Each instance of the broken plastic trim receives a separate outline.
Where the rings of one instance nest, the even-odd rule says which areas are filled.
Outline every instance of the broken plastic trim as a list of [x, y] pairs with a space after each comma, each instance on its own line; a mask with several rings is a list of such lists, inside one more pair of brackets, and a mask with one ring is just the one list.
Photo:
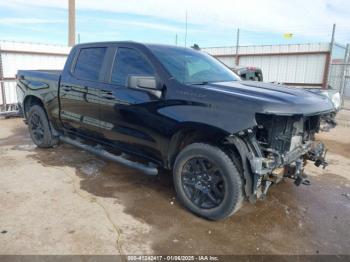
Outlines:
[[[270, 181], [263, 178], [268, 174], [272, 174], [273, 170], [283, 167], [290, 169], [292, 163], [296, 163], [300, 158], [305, 156], [307, 159], [314, 162], [316, 166], [326, 166], [325, 156], [326, 150], [323, 143], [317, 143], [314, 141], [309, 141], [304, 144], [299, 146], [288, 152], [283, 154], [272, 148], [261, 148], [255, 138], [253, 132], [248, 130], [247, 132], [242, 131], [237, 135], [231, 135], [226, 138], [226, 142], [235, 146], [241, 156], [243, 168], [243, 174], [245, 182], [245, 192], [250, 202], [255, 202], [256, 200], [265, 196], [271, 184], [265, 182]], [[303, 166], [298, 164], [299, 170], [293, 169], [293, 177], [295, 177], [296, 185], [302, 184], [307, 185], [311, 184], [303, 173]], [[273, 159], [264, 158], [262, 152], [267, 151], [275, 155]], [[258, 190], [262, 183], [265, 183], [263, 191], [259, 197]], [[293, 178], [288, 173], [283, 176]]]

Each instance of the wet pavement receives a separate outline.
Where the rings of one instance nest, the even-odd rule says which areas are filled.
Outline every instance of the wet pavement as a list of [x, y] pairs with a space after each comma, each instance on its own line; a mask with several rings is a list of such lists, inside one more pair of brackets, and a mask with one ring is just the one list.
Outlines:
[[32, 143], [27, 132], [26, 127], [20, 119], [0, 120], [0, 231], [7, 231], [0, 235], [0, 253], [7, 254], [206, 254], [350, 254], [350, 128], [338, 127], [317, 137], [324, 140], [329, 148], [328, 157], [330, 166], [323, 170], [310, 164], [306, 166], [306, 172], [310, 177], [312, 185], [296, 187], [291, 180], [286, 180], [271, 188], [265, 201], [258, 201], [255, 205], [246, 203], [238, 213], [223, 221], [211, 222], [195, 216], [183, 208], [176, 200], [171, 174], [163, 171], [156, 177], [147, 176], [139, 172], [102, 159], [68, 145], [61, 145], [52, 149], [38, 149]]

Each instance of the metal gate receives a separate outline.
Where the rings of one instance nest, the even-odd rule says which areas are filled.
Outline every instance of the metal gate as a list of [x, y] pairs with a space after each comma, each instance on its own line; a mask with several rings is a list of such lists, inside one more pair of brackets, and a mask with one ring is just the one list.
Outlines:
[[344, 97], [350, 98], [350, 64], [347, 64], [346, 66], [344, 78]]
[[329, 71], [328, 88], [335, 89], [333, 90], [338, 90], [341, 96], [342, 104], [343, 107], [344, 105], [344, 100], [345, 100], [349, 101], [350, 95], [350, 46], [349, 44], [345, 46], [347, 47], [343, 47], [344, 56], [342, 57], [337, 56], [339, 57], [337, 59], [333, 59], [331, 64], [330, 65]]

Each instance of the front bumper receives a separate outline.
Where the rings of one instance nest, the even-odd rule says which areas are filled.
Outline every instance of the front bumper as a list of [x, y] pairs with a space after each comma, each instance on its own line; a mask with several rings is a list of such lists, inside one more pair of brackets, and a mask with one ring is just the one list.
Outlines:
[[287, 153], [283, 154], [271, 148], [266, 148], [260, 147], [253, 134], [244, 137], [245, 139], [233, 135], [227, 138], [227, 143], [235, 146], [242, 158], [243, 175], [245, 182], [244, 190], [248, 200], [251, 202], [255, 202], [256, 200], [265, 196], [269, 188], [272, 183], [278, 183], [284, 177], [288, 177], [294, 179], [296, 185], [307, 184], [306, 176], [303, 174], [304, 166], [307, 160], [313, 161], [316, 166], [326, 166], [327, 162], [325, 161], [326, 149], [323, 143], [311, 141], [298, 146]]
[[262, 150], [270, 153], [274, 156], [273, 158], [257, 157], [252, 154], [251, 153], [248, 157], [253, 173], [261, 176], [267, 174], [272, 173], [272, 171], [278, 168], [289, 165], [296, 161], [300, 159], [306, 160], [310, 160], [315, 162], [316, 167], [321, 165], [326, 166], [327, 164], [325, 158], [326, 150], [324, 144], [319, 142], [310, 141], [306, 143], [285, 154], [281, 154], [281, 153], [271, 148], [263, 149]]

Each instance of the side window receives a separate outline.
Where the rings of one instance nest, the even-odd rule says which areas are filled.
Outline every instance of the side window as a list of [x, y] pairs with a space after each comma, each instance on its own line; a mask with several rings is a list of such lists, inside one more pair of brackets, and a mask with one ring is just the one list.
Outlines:
[[155, 73], [152, 67], [149, 63], [139, 52], [134, 49], [128, 48], [118, 48], [116, 57], [113, 68], [112, 73], [111, 81], [118, 85], [125, 86], [127, 79], [128, 75], [138, 75], [147, 76], [154, 75]]
[[99, 77], [99, 75], [104, 59], [105, 54], [107, 49], [106, 47], [95, 47], [93, 48], [85, 48], [81, 49], [77, 59], [74, 71], [74, 75], [79, 78], [89, 80], [97, 81]]

